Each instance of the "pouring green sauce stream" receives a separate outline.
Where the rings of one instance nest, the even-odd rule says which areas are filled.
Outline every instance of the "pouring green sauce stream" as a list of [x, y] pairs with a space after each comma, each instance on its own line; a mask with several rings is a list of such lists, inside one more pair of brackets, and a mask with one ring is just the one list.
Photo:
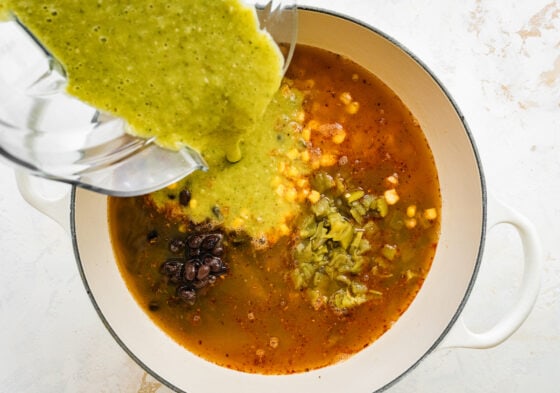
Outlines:
[[101, 110], [125, 119], [130, 127], [130, 133], [147, 138], [155, 137], [156, 143], [168, 149], [177, 150], [187, 145], [203, 153], [209, 149], [219, 149], [232, 163], [241, 159], [240, 143], [251, 131], [264, 112], [281, 82], [282, 55], [268, 34], [259, 29], [255, 11], [238, 0], [169, 0], [165, 2], [138, 0], [131, 2], [100, 0], [89, 1], [65, 0], [31, 1], [27, 0], [6, 0], [0, 2], [0, 18], [8, 10], [20, 20], [64, 67], [68, 78], [67, 92]]

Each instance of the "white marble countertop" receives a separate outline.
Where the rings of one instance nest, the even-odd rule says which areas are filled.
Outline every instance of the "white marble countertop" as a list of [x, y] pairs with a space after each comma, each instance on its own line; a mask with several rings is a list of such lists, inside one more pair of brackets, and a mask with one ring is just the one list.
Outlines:
[[[479, 149], [489, 189], [532, 221], [538, 230], [544, 250], [542, 289], [534, 310], [521, 328], [501, 346], [487, 350], [457, 349], [436, 350], [389, 391], [394, 393], [409, 392], [558, 392], [560, 388], [560, 178], [560, 0], [464, 0], [300, 0], [300, 4], [330, 9], [359, 19], [387, 33], [423, 60], [448, 89], [467, 119]], [[12, 169], [0, 163], [0, 392], [169, 392], [166, 388], [150, 377], [128, 357], [113, 340], [98, 318], [86, 294], [78, 273], [68, 235], [55, 223], [26, 204], [18, 193]], [[511, 304], [522, 274], [522, 251], [514, 231], [505, 226], [490, 232], [479, 277], [464, 314], [472, 328], [490, 327]]]

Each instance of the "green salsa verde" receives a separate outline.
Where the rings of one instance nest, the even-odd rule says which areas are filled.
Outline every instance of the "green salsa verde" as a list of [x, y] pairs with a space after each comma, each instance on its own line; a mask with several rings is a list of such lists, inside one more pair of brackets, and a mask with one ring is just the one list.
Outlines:
[[219, 149], [233, 161], [240, 159], [238, 144], [263, 113], [281, 82], [282, 54], [268, 34], [259, 29], [255, 11], [236, 0], [170, 0], [163, 2], [148, 0], [136, 0], [132, 2], [57, 0], [38, 1], [20, 0], [7, 0], [0, 3], [0, 15], [8, 9], [30, 30], [65, 68], [68, 79], [67, 92], [99, 109], [125, 119], [130, 126], [130, 132], [143, 137], [156, 137], [157, 144], [176, 151], [186, 144], [205, 154], [209, 148]]
[[[210, 168], [207, 172], [197, 171], [170, 187], [155, 192], [147, 196], [159, 210], [167, 212], [169, 216], [182, 217], [187, 215], [195, 222], [202, 222], [208, 219], [215, 225], [220, 224], [230, 229], [243, 231], [263, 245], [273, 242], [283, 235], [282, 230], [299, 211], [301, 201], [292, 193], [298, 191], [297, 183], [309, 172], [309, 164], [301, 158], [306, 148], [299, 135], [303, 126], [302, 93], [284, 83], [282, 87], [275, 95], [262, 118], [241, 144], [242, 149], [245, 153], [243, 158], [234, 165], [223, 159], [218, 149], [208, 148], [206, 156]], [[186, 189], [192, 194], [188, 204], [184, 205], [177, 203], [177, 194]]]

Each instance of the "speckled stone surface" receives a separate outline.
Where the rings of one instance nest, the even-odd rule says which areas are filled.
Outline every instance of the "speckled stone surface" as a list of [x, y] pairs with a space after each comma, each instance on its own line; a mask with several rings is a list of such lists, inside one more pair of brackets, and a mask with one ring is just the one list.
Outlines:
[[[489, 189], [536, 224], [543, 245], [544, 261], [541, 294], [532, 313], [522, 327], [502, 345], [488, 350], [456, 349], [437, 349], [388, 391], [392, 393], [558, 392], [560, 388], [560, 161], [560, 1], [549, 0], [513, 1], [451, 0], [300, 0], [299, 4], [330, 9], [363, 21], [387, 33], [419, 57], [444, 84], [463, 112], [478, 146]], [[12, 169], [0, 163], [0, 392], [163, 392], [169, 391], [137, 366], [112, 339], [95, 313], [79, 277], [68, 236], [58, 225], [26, 204], [18, 194]], [[482, 267], [475, 288], [464, 312], [465, 319], [473, 329], [483, 329], [494, 324], [513, 302], [522, 272], [522, 251], [515, 232], [506, 226], [500, 226], [489, 233]]]

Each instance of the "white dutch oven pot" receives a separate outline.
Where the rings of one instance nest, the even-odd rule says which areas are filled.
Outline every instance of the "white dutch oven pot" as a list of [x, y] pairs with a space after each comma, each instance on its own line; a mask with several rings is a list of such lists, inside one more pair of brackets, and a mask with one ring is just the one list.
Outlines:
[[[195, 393], [224, 391], [249, 393], [276, 392], [373, 392], [388, 387], [437, 347], [461, 347], [484, 348], [494, 346], [506, 339], [522, 324], [532, 308], [538, 293], [541, 253], [534, 229], [523, 217], [487, 195], [481, 165], [471, 136], [460, 112], [441, 85], [422, 63], [391, 39], [372, 28], [353, 20], [317, 9], [299, 9], [299, 42], [321, 48], [346, 56], [367, 69], [384, 81], [405, 103], [421, 124], [434, 155], [438, 171], [442, 197], [441, 236], [433, 264], [422, 288], [408, 309], [389, 331], [367, 348], [345, 361], [315, 371], [285, 376], [270, 376], [247, 374], [216, 366], [188, 352], [155, 326], [129, 293], [116, 265], [109, 237], [106, 196], [74, 188], [70, 196], [56, 201], [45, 200], [29, 186], [28, 178], [19, 175], [20, 190], [30, 203], [55, 219], [70, 231], [78, 264], [87, 290], [95, 307], [108, 330], [127, 353], [147, 371], [172, 389]], [[474, 283], [481, 259], [486, 231], [499, 223], [511, 223], [519, 233], [525, 256], [525, 268], [518, 301], [502, 320], [488, 331], [475, 334], [463, 322], [460, 315]]]

